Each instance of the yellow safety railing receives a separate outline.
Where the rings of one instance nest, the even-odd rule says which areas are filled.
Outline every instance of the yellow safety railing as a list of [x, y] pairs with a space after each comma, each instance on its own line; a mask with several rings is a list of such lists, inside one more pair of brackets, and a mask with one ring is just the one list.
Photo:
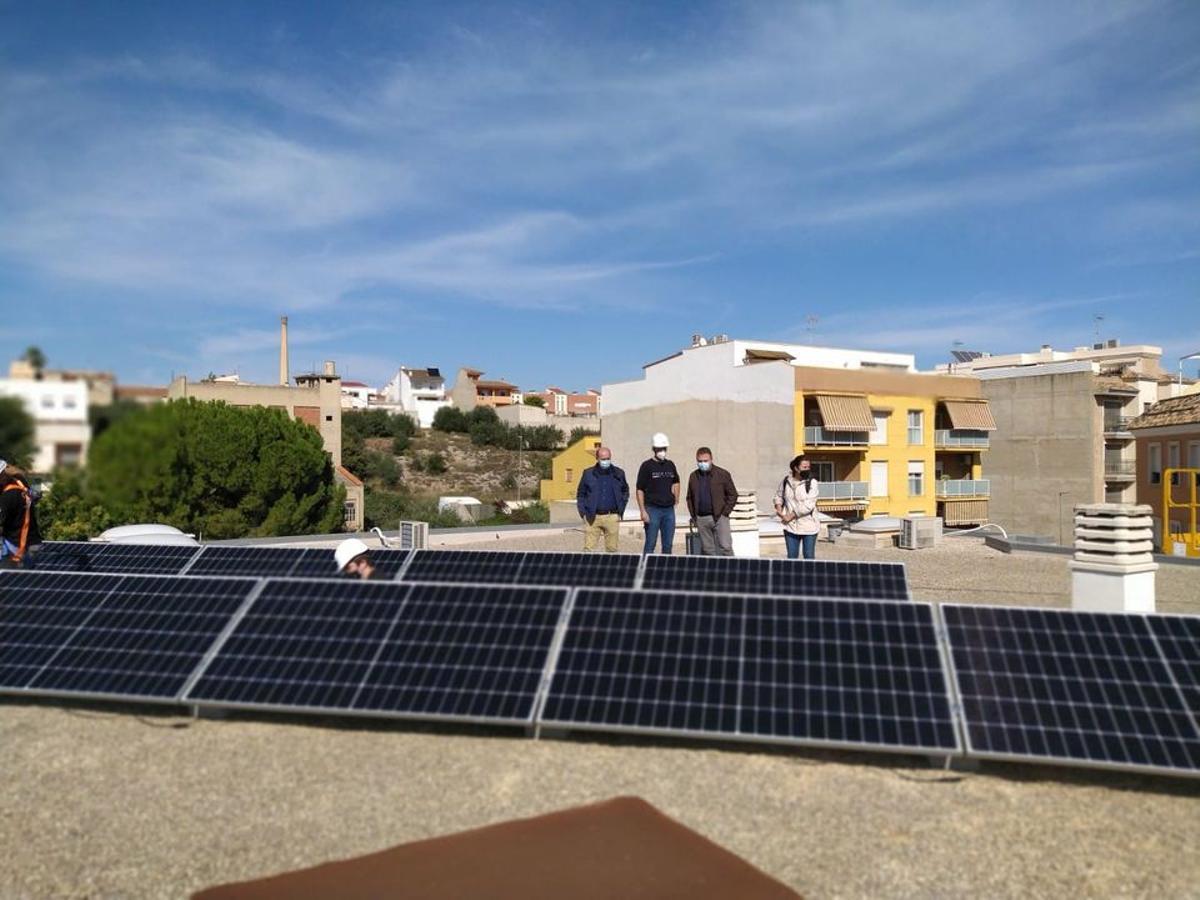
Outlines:
[[[1167, 468], [1162, 475], [1163, 502], [1162, 507], [1162, 549], [1164, 554], [1200, 557], [1200, 528], [1197, 523], [1200, 518], [1200, 501], [1198, 489], [1200, 485], [1200, 468]], [[1171, 532], [1172, 511], [1184, 511], [1183, 523], [1187, 528], [1182, 532]], [[1179, 487], [1179, 482], [1186, 483], [1186, 500], [1174, 500], [1173, 489]]]

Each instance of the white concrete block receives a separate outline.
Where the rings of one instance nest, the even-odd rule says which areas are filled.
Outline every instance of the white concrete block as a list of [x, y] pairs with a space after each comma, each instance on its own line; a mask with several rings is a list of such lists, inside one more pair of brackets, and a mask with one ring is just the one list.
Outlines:
[[1153, 528], [1153, 520], [1151, 516], [1145, 515], [1106, 516], [1076, 515], [1074, 519], [1076, 527], [1082, 526], [1100, 528]]
[[1133, 541], [1152, 540], [1152, 529], [1148, 528], [1093, 528], [1077, 526], [1075, 530], [1076, 539], [1116, 541]]
[[1159, 566], [1153, 563], [1136, 566], [1108, 566], [1092, 563], [1072, 562], [1070, 566], [1072, 574], [1072, 608], [1077, 610], [1103, 612], [1154, 612], [1156, 608], [1155, 591], [1155, 574]]
[[1152, 552], [1136, 553], [1100, 553], [1081, 550], [1076, 550], [1074, 558], [1078, 562], [1117, 565], [1119, 566], [1132, 566], [1153, 563], [1153, 556]]

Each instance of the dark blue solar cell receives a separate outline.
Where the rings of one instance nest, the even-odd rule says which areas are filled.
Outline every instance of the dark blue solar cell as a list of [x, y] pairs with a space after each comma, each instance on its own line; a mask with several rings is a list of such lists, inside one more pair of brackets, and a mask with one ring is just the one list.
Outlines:
[[1200, 718], [1200, 616], [1179, 616], [1155, 615], [1148, 617], [1148, 622], [1154, 633], [1171, 672], [1183, 693], [1193, 716]]
[[755, 558], [660, 555], [650, 555], [646, 559], [642, 588], [646, 590], [670, 590], [738, 594], [770, 594], [771, 560]]

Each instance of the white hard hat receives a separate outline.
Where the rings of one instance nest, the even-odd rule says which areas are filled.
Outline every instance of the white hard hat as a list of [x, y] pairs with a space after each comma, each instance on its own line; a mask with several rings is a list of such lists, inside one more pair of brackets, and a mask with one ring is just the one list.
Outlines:
[[666, 434], [660, 432], [653, 434], [651, 443], [653, 448], [665, 448], [669, 447], [669, 440]]
[[344, 570], [347, 564], [358, 557], [369, 552], [369, 548], [361, 539], [351, 538], [342, 542], [335, 550], [335, 560], [338, 572]]

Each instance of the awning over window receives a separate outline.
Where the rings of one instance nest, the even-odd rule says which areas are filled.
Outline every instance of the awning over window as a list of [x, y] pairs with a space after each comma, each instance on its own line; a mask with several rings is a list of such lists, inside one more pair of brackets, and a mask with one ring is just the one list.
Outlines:
[[746, 362], [761, 361], [772, 361], [776, 360], [791, 361], [795, 359], [793, 355], [785, 351], [762, 349], [753, 349], [746, 349], [745, 358]]
[[946, 400], [943, 401], [953, 429], [981, 430], [986, 431], [996, 430], [996, 425], [987, 401]]
[[827, 431], [853, 431], [858, 432], [874, 430], [874, 419], [865, 395], [850, 395], [816, 394], [815, 398], [819, 407], [824, 427]]

